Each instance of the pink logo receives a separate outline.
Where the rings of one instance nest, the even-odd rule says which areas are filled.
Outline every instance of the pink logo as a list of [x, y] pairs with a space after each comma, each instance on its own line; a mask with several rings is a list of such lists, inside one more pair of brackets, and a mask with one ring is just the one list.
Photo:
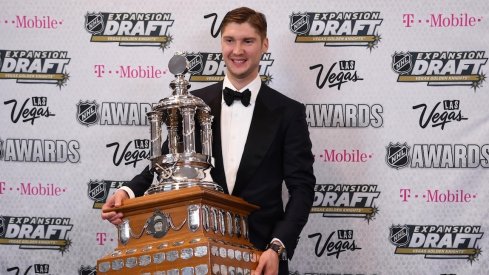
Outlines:
[[418, 25], [422, 24], [427, 25], [430, 27], [437, 27], [441, 28], [448, 27], [472, 27], [481, 22], [483, 18], [482, 16], [478, 17], [472, 16], [467, 13], [454, 14], [454, 13], [449, 14], [437, 13], [438, 14], [432, 13], [426, 18], [419, 17], [414, 14], [410, 13], [406, 13], [402, 15], [402, 22], [404, 26], [409, 28]]
[[94, 67], [94, 74], [99, 78], [107, 77], [107, 75], [114, 75], [120, 78], [135, 79], [133, 78], [148, 79], [160, 78], [167, 73], [165, 69], [161, 69], [151, 65], [145, 66], [137, 65], [139, 66], [124, 65], [120, 65], [117, 69], [113, 70], [109, 68], [103, 64], [95, 64]]

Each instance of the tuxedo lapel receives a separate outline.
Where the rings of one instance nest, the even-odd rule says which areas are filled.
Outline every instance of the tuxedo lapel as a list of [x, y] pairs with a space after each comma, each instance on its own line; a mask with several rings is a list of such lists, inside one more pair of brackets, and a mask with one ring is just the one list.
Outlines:
[[235, 185], [233, 191], [233, 195], [239, 195], [249, 182], [265, 156], [275, 136], [280, 123], [279, 122], [281, 117], [279, 112], [273, 112], [272, 104], [274, 104], [273, 100], [270, 97], [271, 89], [267, 86], [263, 84], [257, 97], [250, 127], [240, 164], [237, 173]]
[[215, 161], [214, 165], [214, 169], [212, 169], [211, 174], [214, 181], [220, 185], [223, 189], [225, 193], [229, 193], [228, 189], [224, 170], [222, 153], [221, 138], [221, 126], [220, 126], [222, 95], [222, 82], [213, 90], [207, 92], [212, 95], [208, 104], [211, 109], [211, 113], [213, 116], [213, 140], [212, 144], [213, 148], [213, 156]]

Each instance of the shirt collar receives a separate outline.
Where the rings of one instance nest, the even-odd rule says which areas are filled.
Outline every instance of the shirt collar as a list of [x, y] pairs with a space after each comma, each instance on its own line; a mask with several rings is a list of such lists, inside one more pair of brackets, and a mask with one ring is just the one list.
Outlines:
[[[251, 93], [250, 103], [253, 104], [255, 103], [257, 96], [262, 84], [261, 78], [259, 74], [257, 74], [257, 77], [247, 85], [238, 91], [232, 84], [229, 79], [227, 75], [224, 77], [223, 86], [223, 91], [225, 88], [229, 88], [233, 90], [237, 90], [238, 92], [242, 92], [246, 90], [247, 89], [249, 89]], [[222, 98], [222, 103], [224, 102], [224, 98]]]

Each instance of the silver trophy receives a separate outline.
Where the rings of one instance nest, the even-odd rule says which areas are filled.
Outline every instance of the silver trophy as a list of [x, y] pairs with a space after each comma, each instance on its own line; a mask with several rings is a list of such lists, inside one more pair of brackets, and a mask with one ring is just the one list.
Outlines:
[[[210, 108], [203, 100], [188, 93], [190, 85], [185, 76], [189, 69], [187, 59], [182, 55], [175, 54], [169, 61], [169, 71], [176, 76], [170, 84], [172, 95], [163, 99], [147, 113], [150, 123], [151, 140], [150, 157], [150, 169], [158, 174], [158, 182], [153, 183], [146, 193], [150, 194], [196, 186], [201, 186], [222, 192], [222, 187], [211, 181], [205, 181], [205, 174], [213, 166], [212, 147], [212, 132], [211, 125], [213, 117], [210, 113]], [[166, 124], [167, 132], [167, 154], [162, 154], [164, 144], [162, 137], [162, 124]], [[196, 152], [196, 121], [200, 127], [200, 134], [201, 152]]]

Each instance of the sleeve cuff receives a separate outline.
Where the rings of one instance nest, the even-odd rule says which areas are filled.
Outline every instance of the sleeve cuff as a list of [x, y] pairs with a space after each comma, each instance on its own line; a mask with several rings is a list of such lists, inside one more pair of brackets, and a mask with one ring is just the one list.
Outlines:
[[279, 244], [285, 248], [285, 246], [281, 240], [277, 238], [273, 238], [271, 242], [275, 242], [275, 241], [279, 243], [281, 243]]
[[119, 188], [119, 190], [123, 190], [124, 191], [128, 194], [130, 199], [131, 199], [135, 198], [135, 194], [134, 193], [130, 188], [126, 186], [123, 186]]

